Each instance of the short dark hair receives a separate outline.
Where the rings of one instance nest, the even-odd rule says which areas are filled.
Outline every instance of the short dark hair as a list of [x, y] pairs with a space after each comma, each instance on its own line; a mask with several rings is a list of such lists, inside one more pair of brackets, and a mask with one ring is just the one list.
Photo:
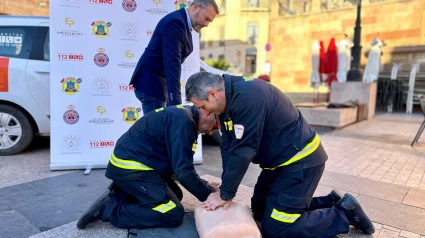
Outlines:
[[186, 96], [186, 100], [189, 102], [191, 98], [195, 98], [199, 100], [208, 100], [207, 90], [214, 89], [218, 91], [224, 91], [224, 81], [223, 77], [217, 74], [206, 72], [199, 72], [190, 76], [186, 84], [185, 88]]
[[192, 6], [196, 3], [199, 3], [201, 7], [201, 8], [205, 8], [211, 5], [212, 5], [217, 15], [219, 14], [218, 6], [216, 2], [214, 1], [216, 0], [193, 0], [190, 5], [191, 6]]

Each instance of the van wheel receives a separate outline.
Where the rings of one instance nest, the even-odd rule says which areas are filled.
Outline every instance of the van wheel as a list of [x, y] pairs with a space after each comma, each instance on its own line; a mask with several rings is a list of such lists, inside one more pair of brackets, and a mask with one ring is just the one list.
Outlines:
[[31, 125], [30, 121], [25, 113], [20, 109], [12, 106], [6, 105], [0, 105], [0, 154], [1, 156], [17, 154], [27, 148], [32, 141], [34, 136], [34, 131]]
[[218, 130], [215, 130], [212, 134], [211, 136], [215, 142], [219, 145], [220, 145], [222, 140], [221, 136], [221, 132], [218, 128]]

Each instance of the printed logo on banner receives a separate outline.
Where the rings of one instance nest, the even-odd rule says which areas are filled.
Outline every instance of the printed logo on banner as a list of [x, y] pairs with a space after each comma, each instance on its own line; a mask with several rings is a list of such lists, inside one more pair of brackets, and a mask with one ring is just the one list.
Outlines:
[[91, 140], [90, 143], [90, 148], [113, 148], [115, 145], [115, 141], [111, 140]]
[[63, 117], [64, 122], [70, 125], [72, 125], [76, 124], [79, 120], [79, 114], [75, 109], [74, 111], [75, 107], [74, 105], [70, 105], [66, 108], [70, 109], [64, 112]]
[[64, 36], [79, 37], [83, 35], [82, 32], [80, 32], [76, 30], [69, 29], [70, 28], [73, 28], [75, 21], [72, 19], [68, 17], [67, 16], [64, 20], [64, 24], [68, 27], [68, 29], [62, 29], [59, 30], [55, 33], [58, 35]]
[[93, 4], [102, 5], [107, 5], [111, 6], [112, 4], [112, 0], [89, 0], [89, 3]]
[[65, 137], [63, 137], [62, 142], [62, 150], [61, 154], [77, 154], [81, 153], [80, 150], [81, 145], [80, 141], [78, 137], [74, 135], [69, 135]]
[[137, 121], [139, 117], [139, 112], [142, 110], [139, 108], [132, 107], [122, 108], [123, 117], [123, 121], [124, 121], [129, 124], [133, 124]]
[[123, 0], [122, 2], [122, 6], [125, 11], [130, 12], [134, 12], [136, 10], [137, 6], [137, 2], [134, 0]]
[[77, 79], [73, 77], [66, 77], [68, 78], [64, 78], [60, 81], [62, 84], [62, 92], [63, 92], [68, 95], [74, 95], [78, 92], [80, 87], [79, 85], [82, 81], [81, 77]]
[[[124, 61], [120, 63], [119, 62], [118, 67], [127, 68], [135, 68], [137, 63], [136, 61]], [[125, 53], [125, 57], [129, 59], [130, 60], [134, 58], [134, 53], [130, 52], [132, 51], [126, 50]]]
[[96, 79], [95, 79], [93, 83], [92, 84], [92, 92], [93, 90], [92, 96], [111, 96], [111, 83], [104, 77], [100, 77]]
[[152, 37], [152, 36], [154, 32], [154, 30], [150, 29], [146, 29], [146, 37], [150, 37], [148, 38]]
[[111, 27], [112, 23], [108, 22], [100, 21], [95, 21], [91, 23], [92, 27], [93, 25], [92, 34], [99, 38], [104, 38], [107, 36], [109, 36], [109, 27]]
[[122, 24], [121, 29], [121, 40], [125, 40], [138, 41], [138, 37], [137, 32], [138, 34], [138, 29], [137, 24], [131, 22], [127, 22], [127, 23]]
[[109, 63], [109, 59], [108, 55], [104, 53], [106, 49], [100, 48], [98, 50], [99, 54], [98, 52], [94, 57], [94, 62], [97, 66], [102, 67], [106, 67]]
[[74, 7], [79, 8], [79, 1], [81, 0], [61, 0], [61, 5], [59, 6], [68, 7]]
[[[168, 11], [162, 8], [148, 8], [146, 10], [147, 13], [157, 15], [164, 15], [168, 14]], [[156, 5], [158, 7], [161, 2], [160, 0], [152, 0]]]
[[[90, 125], [91, 124], [100, 125], [108, 125], [114, 123], [114, 120], [110, 119], [112, 118], [105, 117], [94, 117], [93, 119], [89, 120]], [[97, 106], [96, 111], [102, 116], [107, 112], [107, 110], [101, 106]]]
[[191, 2], [189, 2], [186, 0], [176, 0], [175, 2], [176, 6], [176, 10], [178, 10], [182, 8], [188, 8], [190, 3]]
[[82, 62], [84, 58], [82, 53], [58, 53], [58, 61], [69, 61]]
[[124, 84], [119, 84], [119, 91], [122, 92], [132, 92], [134, 91], [134, 87], [132, 85]]

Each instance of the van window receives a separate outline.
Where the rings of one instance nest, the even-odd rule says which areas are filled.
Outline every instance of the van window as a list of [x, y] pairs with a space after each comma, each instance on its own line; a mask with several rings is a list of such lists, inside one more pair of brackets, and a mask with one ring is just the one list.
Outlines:
[[49, 30], [47, 30], [46, 36], [45, 38], [43, 50], [44, 60], [46, 61], [50, 61], [50, 49]]
[[0, 28], [0, 56], [18, 58], [28, 59], [32, 43], [34, 30], [33, 27], [25, 27], [5, 26]]

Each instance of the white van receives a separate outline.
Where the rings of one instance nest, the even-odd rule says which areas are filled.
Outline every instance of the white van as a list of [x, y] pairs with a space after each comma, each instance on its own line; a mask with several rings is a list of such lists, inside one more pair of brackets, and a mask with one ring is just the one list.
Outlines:
[[0, 16], [0, 155], [10, 155], [18, 153], [25, 149], [32, 141], [35, 136], [46, 136], [50, 135], [50, 73], [49, 28], [48, 17]]

